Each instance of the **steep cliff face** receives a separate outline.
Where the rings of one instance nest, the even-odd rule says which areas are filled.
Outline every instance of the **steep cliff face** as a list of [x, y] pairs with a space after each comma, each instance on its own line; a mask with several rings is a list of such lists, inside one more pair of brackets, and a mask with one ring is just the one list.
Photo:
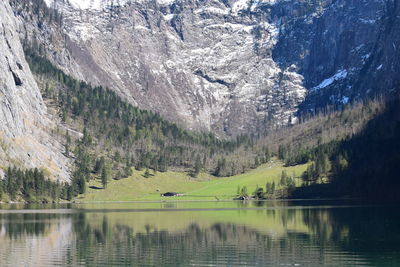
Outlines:
[[[371, 82], [371, 77], [376, 77], [377, 72], [387, 73], [387, 77], [396, 77], [399, 69], [390, 71], [392, 64], [386, 64], [389, 71], [383, 69], [384, 63], [369, 67], [378, 49], [387, 51], [389, 42], [391, 47], [396, 41], [382, 40], [390, 13], [395, 13], [393, 0], [348, 1], [344, 0], [325, 0], [323, 1], [299, 1], [295, 4], [291, 1], [282, 1], [273, 7], [273, 13], [282, 19], [278, 44], [274, 50], [274, 59], [282, 66], [295, 64], [298, 68], [298, 72], [304, 76], [304, 85], [308, 90], [308, 94], [300, 109], [305, 112], [328, 105], [340, 105], [377, 93], [386, 93], [394, 88], [390, 86], [380, 86], [375, 82]], [[390, 38], [397, 39], [394, 33]], [[395, 55], [387, 57], [393, 60]]]
[[375, 42], [370, 56], [361, 70], [360, 69], [358, 80], [355, 82], [353, 94], [359, 97], [365, 93], [372, 94], [380, 94], [385, 93], [393, 94], [399, 92], [400, 84], [400, 10], [400, 0], [396, 0], [394, 1], [388, 1], [386, 4], [387, 15], [383, 18], [379, 29], [379, 33]]
[[7, 0], [0, 3], [0, 124], [0, 170], [10, 165], [15, 165], [21, 167], [43, 167], [47, 169], [56, 177], [62, 180], [68, 180], [68, 161], [61, 153], [62, 147], [49, 133], [55, 125], [49, 118], [46, 108], [37, 85], [25, 60], [24, 54], [16, 28], [16, 24], [14, 14]]
[[397, 70], [393, 64], [375, 63], [379, 57], [378, 52], [383, 49], [389, 58], [389, 50], [397, 51], [397, 36], [386, 34], [393, 44], [389, 48], [388, 41], [382, 34], [395, 4], [394, 0], [364, 0], [360, 1], [334, 0], [118, 0], [79, 1], [75, 0], [45, 0], [48, 8], [57, 10], [63, 16], [62, 25], [41, 22], [21, 7], [30, 1], [12, 0], [14, 9], [18, 15], [21, 37], [38, 43], [51, 61], [74, 77], [111, 88], [139, 107], [160, 112], [163, 116], [191, 129], [206, 129], [221, 135], [236, 135], [242, 133], [259, 132], [269, 127], [293, 122], [300, 105], [300, 111], [308, 111], [328, 105], [340, 105], [379, 91], [386, 92], [392, 89], [369, 82], [369, 78], [384, 72], [385, 79], [396, 76]]
[[[274, 1], [208, 1], [95, 1], [85, 4], [78, 1], [55, 1], [47, 0], [47, 5], [63, 13], [63, 24], [62, 28], [65, 38], [57, 37], [58, 33], [48, 25], [43, 25], [39, 30], [33, 20], [28, 26], [29, 15], [20, 12], [21, 26], [30, 35], [47, 36], [46, 40], [39, 40], [47, 51], [48, 57], [61, 68], [78, 78], [107, 86], [117, 91], [131, 102], [143, 108], [157, 111], [167, 118], [178, 122], [190, 129], [211, 130], [222, 135], [235, 135], [241, 133], [255, 132], [269, 125], [285, 124], [294, 119], [293, 115], [298, 104], [303, 101], [306, 90], [303, 86], [303, 77], [290, 67], [282, 68], [277, 65], [272, 58], [272, 50], [277, 40], [277, 28], [270, 18], [269, 11], [258, 10], [259, 5]], [[54, 45], [62, 38], [61, 45]]]

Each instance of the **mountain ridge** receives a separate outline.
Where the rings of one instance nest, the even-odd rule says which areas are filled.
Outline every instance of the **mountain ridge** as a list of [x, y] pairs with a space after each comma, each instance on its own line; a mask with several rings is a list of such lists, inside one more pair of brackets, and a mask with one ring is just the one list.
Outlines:
[[[15, 98], [11, 104], [3, 103], [3, 118], [13, 120], [17, 127], [4, 127], [14, 135], [25, 135], [24, 124], [32, 119], [35, 123], [27, 125], [27, 134], [40, 149], [28, 148], [38, 153], [43, 150], [46, 157], [25, 153], [26, 148], [19, 149], [18, 140], [9, 139], [6, 143], [14, 147], [14, 152], [3, 152], [3, 159], [15, 152], [17, 161], [7, 159], [1, 164], [26, 163], [30, 166], [50, 166], [54, 175], [67, 181], [71, 171], [63, 146], [65, 130], [71, 132], [60, 124], [60, 114], [47, 110], [36, 84], [52, 87], [52, 80], [34, 80], [25, 61], [21, 46], [28, 47], [38, 55], [45, 57], [60, 70], [54, 80], [74, 79], [75, 89], [83, 85], [78, 81], [85, 81], [88, 85], [109, 87], [127, 102], [142, 109], [151, 110], [189, 130], [211, 132], [222, 139], [233, 137], [242, 138], [242, 134], [261, 136], [278, 128], [296, 123], [298, 118], [330, 106], [340, 110], [347, 104], [381, 94], [385, 95], [397, 90], [399, 66], [392, 54], [397, 55], [399, 9], [398, 1], [362, 1], [322, 0], [312, 1], [188, 1], [92, 1], [83, 6], [76, 6], [77, 1], [70, 1], [10, 0], [11, 9], [6, 1], [2, 11], [11, 22], [6, 24], [11, 38], [3, 38], [4, 51], [11, 51], [2, 64], [7, 88], [24, 88], [7, 93], [5, 99]], [[228, 163], [222, 159], [208, 165], [233, 173], [252, 165], [253, 154], [260, 152], [253, 151], [243, 166], [239, 166], [240, 158]], [[141, 149], [144, 155], [151, 152], [151, 145]], [[195, 158], [179, 164], [190, 166]], [[9, 106], [16, 111], [10, 115], [6, 112]], [[15, 64], [8, 61], [15, 57]], [[29, 114], [22, 112], [26, 108]]]
[[[249, 132], [257, 134], [266, 130], [294, 123], [299, 115], [329, 105], [340, 106], [367, 96], [372, 96], [376, 91], [367, 83], [369, 88], [353, 87], [357, 80], [362, 81], [365, 77], [362, 71], [368, 63], [376, 43], [393, 0], [353, 1], [336, 0], [298, 1], [209, 0], [203, 1], [174, 0], [162, 1], [127, 0], [119, 1], [101, 0], [88, 2], [46, 0], [47, 6], [58, 10], [63, 15], [63, 23], [58, 30], [49, 25], [45, 31], [49, 35], [38, 42], [42, 43], [48, 57], [54, 64], [78, 79], [111, 88], [133, 104], [145, 109], [153, 110], [188, 129], [211, 131], [221, 137], [234, 136]], [[42, 31], [33, 25], [28, 36]], [[57, 42], [50, 41], [53, 35], [57, 36]], [[377, 72], [370, 68], [369, 73]]]
[[[167, 118], [181, 124], [189, 129], [210, 130], [221, 136], [235, 136], [242, 133], [255, 132], [267, 126], [286, 125], [289, 119], [295, 121], [296, 106], [304, 99], [305, 91], [302, 85], [302, 77], [289, 69], [280, 69], [272, 59], [270, 54], [274, 44], [277, 31], [273, 23], [262, 19], [266, 14], [254, 16], [245, 12], [250, 2], [243, 6], [239, 2], [224, 4], [218, 1], [209, 1], [205, 3], [194, 1], [174, 1], [159, 5], [157, 1], [127, 1], [125, 5], [109, 7], [101, 11], [90, 9], [76, 9], [68, 5], [62, 6], [63, 14], [63, 28], [67, 35], [65, 45], [56, 49], [63, 52], [56, 52], [51, 48], [52, 44], [46, 44], [49, 58], [59, 67], [76, 78], [110, 87], [126, 98], [131, 103], [140, 107], [157, 111]], [[263, 2], [251, 6], [254, 10]]]

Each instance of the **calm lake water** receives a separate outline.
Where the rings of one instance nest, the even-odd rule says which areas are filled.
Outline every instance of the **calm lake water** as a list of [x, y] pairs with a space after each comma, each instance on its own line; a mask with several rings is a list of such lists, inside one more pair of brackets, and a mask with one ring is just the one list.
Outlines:
[[135, 203], [40, 206], [0, 206], [0, 267], [30, 266], [34, 267], [61, 266], [205, 266], [306, 266], [311, 267], [332, 266], [336, 267], [359, 266], [400, 266], [400, 216], [398, 207], [388, 206], [367, 206], [328, 201], [316, 201], [268, 202], [236, 202]]

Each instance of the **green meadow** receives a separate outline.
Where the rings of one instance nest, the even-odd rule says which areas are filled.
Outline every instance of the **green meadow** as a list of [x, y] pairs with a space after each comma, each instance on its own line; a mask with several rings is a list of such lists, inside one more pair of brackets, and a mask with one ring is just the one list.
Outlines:
[[[236, 195], [238, 187], [247, 186], [249, 194], [253, 192], [257, 186], [265, 188], [267, 182], [274, 182], [279, 190], [279, 182], [282, 171], [285, 170], [289, 176], [298, 177], [306, 170], [307, 164], [288, 167], [284, 167], [282, 163], [278, 161], [271, 161], [271, 162], [249, 171], [245, 173], [229, 177], [218, 178], [202, 173], [196, 178], [190, 177], [187, 173], [170, 171], [166, 172], [158, 172], [152, 175], [148, 178], [144, 178], [144, 171], [134, 171], [130, 177], [119, 180], [110, 180], [106, 189], [103, 189], [100, 180], [91, 181], [85, 195], [78, 197], [77, 201], [82, 202], [117, 201], [149, 201], [172, 200], [232, 200]], [[159, 195], [166, 192], [176, 192], [183, 195], [178, 197], [163, 197]], [[300, 179], [296, 178], [296, 183], [300, 185]]]

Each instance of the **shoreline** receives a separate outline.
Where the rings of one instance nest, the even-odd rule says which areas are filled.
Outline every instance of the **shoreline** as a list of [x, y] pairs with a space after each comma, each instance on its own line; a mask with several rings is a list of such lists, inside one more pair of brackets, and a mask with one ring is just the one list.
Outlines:
[[189, 202], [198, 203], [210, 203], [226, 202], [224, 203], [231, 202], [243, 202], [241, 203], [250, 202], [287, 202], [292, 201], [296, 202], [305, 201], [366, 201], [362, 199], [344, 198], [319, 198], [311, 199], [313, 198], [297, 199], [292, 199], [280, 198], [282, 199], [276, 198], [278, 199], [261, 199], [237, 200], [233, 199], [231, 200], [227, 199], [219, 200], [178, 200], [174, 199], [158, 200], [143, 200], [121, 201], [114, 201], [110, 200], [100, 201], [72, 201], [50, 202], [46, 203], [42, 202], [14, 202], [16, 201], [8, 202], [4, 202], [0, 201], [0, 205], [12, 205], [16, 204], [33, 205], [37, 204], [44, 205], [69, 204], [81, 205], [86, 204], [124, 204], [135, 203], [139, 204], [143, 203], [191, 203]]

